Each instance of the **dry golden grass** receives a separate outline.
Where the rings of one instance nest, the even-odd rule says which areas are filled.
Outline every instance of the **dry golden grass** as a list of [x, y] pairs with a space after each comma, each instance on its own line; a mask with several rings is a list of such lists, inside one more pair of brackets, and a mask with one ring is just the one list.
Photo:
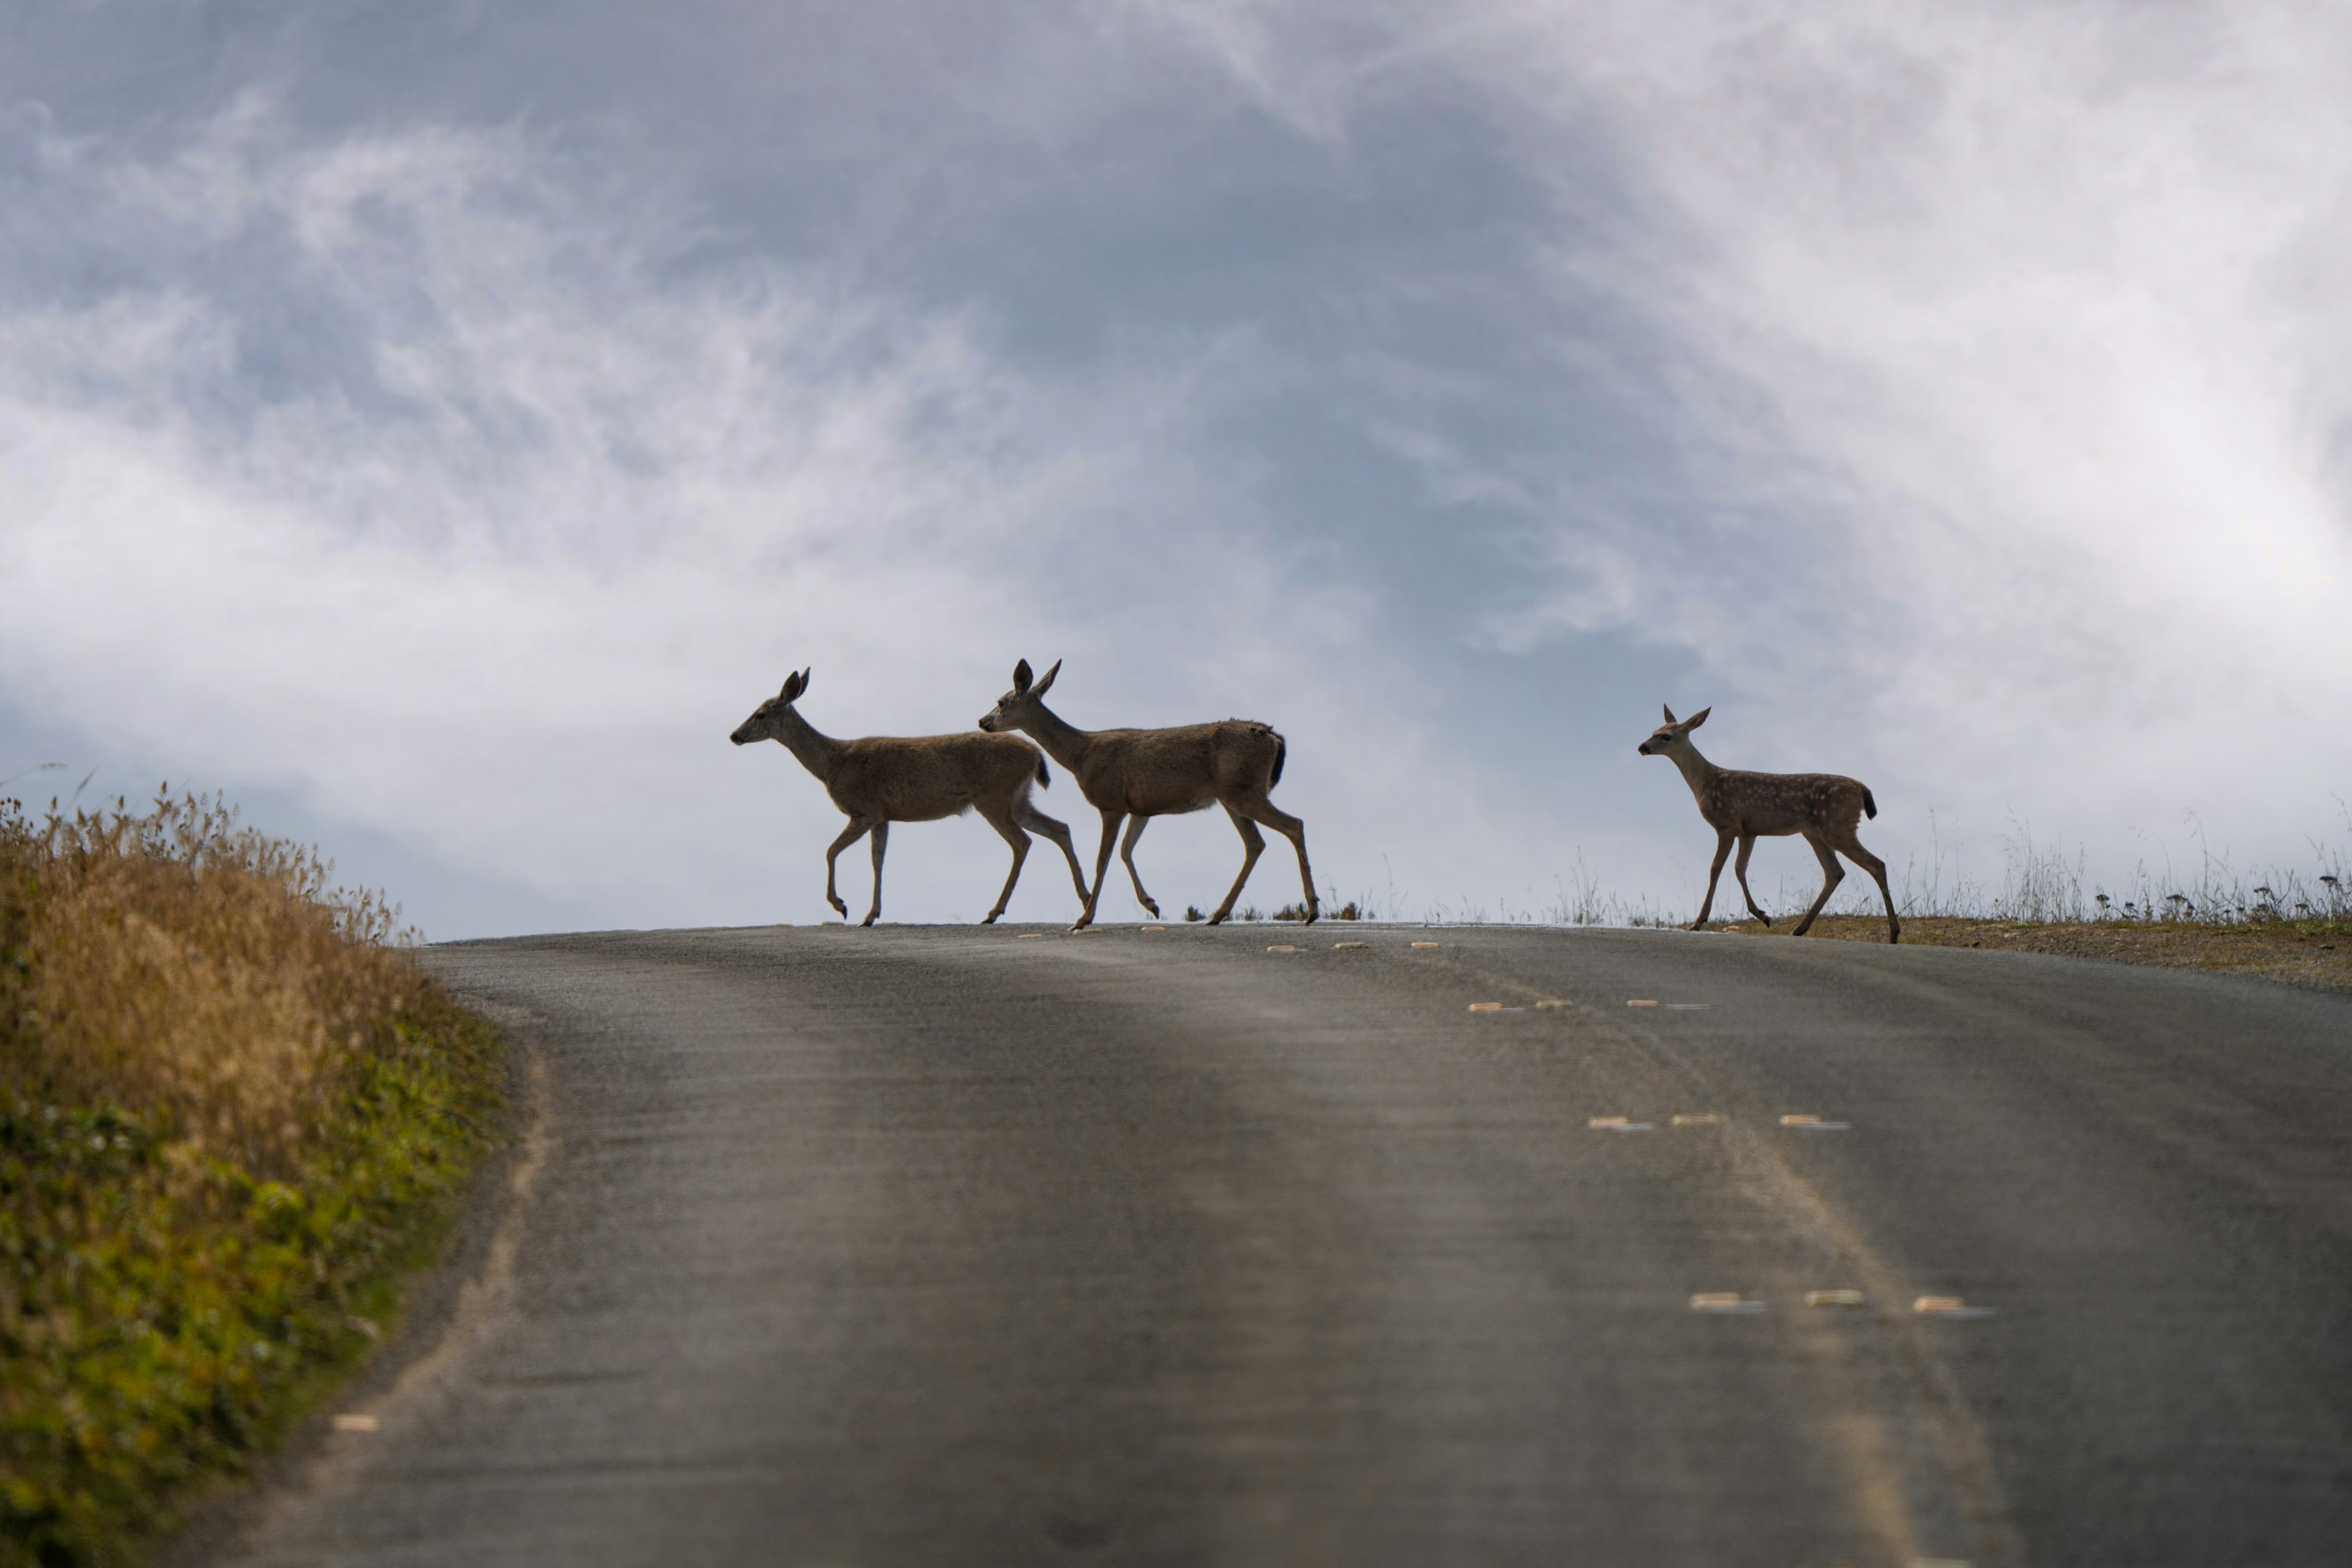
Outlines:
[[149, 810], [29, 816], [0, 802], [0, 1568], [116, 1563], [135, 1557], [135, 1541], [164, 1521], [180, 1489], [247, 1465], [382, 1334], [397, 1314], [404, 1281], [427, 1260], [499, 1110], [502, 1058], [495, 1031], [462, 1012], [421, 973], [380, 898], [335, 890], [317, 853], [241, 828], [218, 802], [166, 795]]
[[[2183, 921], [2040, 921], [1906, 916], [1901, 932], [1904, 943], [2021, 951], [2157, 966], [2251, 974], [2333, 990], [2352, 990], [2352, 921], [2334, 920], [2209, 924]], [[1883, 916], [1822, 916], [1806, 938], [1884, 942], [1886, 928]], [[1788, 932], [1789, 921], [1770, 931], [1750, 921], [1709, 927], [1763, 937]]]
[[233, 812], [209, 798], [164, 795], [143, 816], [118, 810], [29, 819], [11, 803], [0, 809], [0, 944], [17, 959], [0, 978], [12, 1049], [20, 1055], [8, 1076], [26, 1091], [69, 1104], [110, 1104], [137, 1114], [165, 1113], [197, 1152], [268, 1170], [284, 1166], [344, 1086], [347, 1068], [369, 1035], [416, 1003], [425, 984], [379, 898], [331, 889], [326, 864], [313, 852], [237, 826]]

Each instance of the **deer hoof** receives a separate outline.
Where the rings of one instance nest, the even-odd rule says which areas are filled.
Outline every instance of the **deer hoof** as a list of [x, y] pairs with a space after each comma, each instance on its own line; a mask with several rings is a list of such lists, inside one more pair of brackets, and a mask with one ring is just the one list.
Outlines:
[[1161, 918], [1161, 911], [1159, 906], [1151, 900], [1143, 900], [1143, 906], [1155, 920]]
[[879, 912], [870, 914], [860, 921], [861, 928], [867, 928], [872, 926], [877, 921]]

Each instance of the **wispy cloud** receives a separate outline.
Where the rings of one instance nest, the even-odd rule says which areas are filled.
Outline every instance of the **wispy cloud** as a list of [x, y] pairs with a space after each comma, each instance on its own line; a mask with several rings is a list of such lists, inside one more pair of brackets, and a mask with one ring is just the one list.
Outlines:
[[0, 643], [19, 697], [124, 751], [296, 787], [353, 818], [423, 836], [452, 860], [566, 890], [675, 902], [708, 876], [708, 814], [774, 794], [774, 779], [712, 766], [713, 742], [789, 664], [824, 650], [835, 692], [906, 707], [920, 668], [962, 668], [986, 622], [1025, 606], [1021, 553], [1085, 485], [1082, 464], [1028, 442], [1019, 391], [976, 361], [950, 322], [897, 326], [839, 289], [771, 275], [734, 287], [654, 295], [615, 231], [537, 185], [519, 142], [429, 132], [130, 170], [81, 155], [93, 191], [159, 228], [263, 229], [289, 254], [287, 285], [320, 306], [361, 368], [257, 388], [249, 355], [271, 345], [242, 303], [169, 287], [15, 314], [0, 323], [0, 465], [9, 476], [10, 525], [0, 542]]
[[[0, 163], [0, 666], [9, 699], [119, 754], [280, 790], [477, 873], [560, 897], [585, 921], [809, 914], [831, 809], [780, 754], [733, 755], [722, 735], [788, 665], [817, 665], [812, 713], [845, 731], [961, 727], [1018, 657], [1066, 657], [1072, 717], [1108, 725], [1249, 712], [1291, 733], [1291, 794], [1334, 880], [1453, 901], [1538, 903], [1578, 853], [1616, 889], [1678, 900], [1706, 849], [1674, 783], [1631, 753], [1660, 700], [1712, 703], [1725, 761], [1863, 773], [1894, 860], [1937, 818], [1988, 845], [2015, 812], [2110, 864], [2190, 807], [2243, 855], [2286, 858], [2328, 823], [2348, 763], [2352, 312], [2336, 282], [2352, 258], [2347, 22], [2289, 5], [1768, 6], [1145, 1], [988, 28], [920, 4], [830, 23], [715, 7], [667, 57], [621, 12], [553, 29], [503, 16], [410, 17], [405, 54], [324, 21], [244, 34], [184, 68], [88, 17], [88, 56], [17, 68]], [[1000, 847], [950, 826], [903, 840], [894, 910], [969, 915], [993, 889]], [[1235, 848], [1222, 820], [1155, 826], [1145, 858], [1179, 898], [1221, 893]], [[1047, 878], [1015, 910], [1060, 911]], [[1092, 831], [1066, 788], [1047, 805]]]
[[[2081, 824], [2226, 799], [2240, 824], [2313, 816], [2352, 758], [2352, 733], [2332, 721], [2352, 696], [2352, 316], [2333, 279], [2352, 266], [2352, 20], [2301, 5], [1538, 5], [1380, 9], [1392, 35], [1434, 41], [1421, 65], [1485, 96], [1527, 165], [1554, 172], [1553, 296], [1527, 301], [1537, 322], [1598, 289], [1646, 326], [1680, 438], [1702, 449], [1670, 507], [1580, 506], [1482, 454], [1424, 439], [1418, 465], [1434, 498], [1462, 494], [1483, 465], [1522, 515], [1550, 508], [1551, 593], [1488, 618], [1483, 635], [1507, 649], [1612, 624], [1699, 653], [1717, 682], [1775, 714], [1767, 757], [1793, 763], [1833, 729], [1864, 730], [1873, 765], [1973, 805], [2029, 802]], [[1280, 93], [1281, 58], [1250, 57], [1251, 90]], [[1358, 136], [1388, 110], [1377, 96], [1359, 104]]]

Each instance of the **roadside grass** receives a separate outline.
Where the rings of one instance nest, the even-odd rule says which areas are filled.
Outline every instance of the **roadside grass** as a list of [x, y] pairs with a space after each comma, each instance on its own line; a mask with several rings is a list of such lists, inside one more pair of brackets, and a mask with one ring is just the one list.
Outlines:
[[0, 1568], [128, 1563], [171, 1516], [173, 1498], [205, 1479], [237, 1474], [327, 1394], [396, 1318], [404, 1280], [436, 1251], [472, 1162], [489, 1146], [500, 1105], [501, 1054], [494, 1030], [459, 1009], [421, 973], [380, 899], [336, 890], [316, 853], [242, 828], [218, 802], [165, 794], [149, 809], [27, 817], [14, 802], [0, 803]]
[[[1904, 943], [2030, 952], [2157, 966], [2251, 974], [2334, 990], [2352, 991], [2352, 919], [2201, 923], [2197, 921], [2108, 920], [2047, 922], [1905, 915], [1901, 932]], [[1823, 915], [1805, 938], [1884, 942], [1887, 930], [1883, 913]], [[1777, 919], [1773, 929], [1748, 920], [1708, 928], [1759, 936], [1788, 933], [1792, 921]]]
[[[1905, 942], [2008, 949], [2162, 966], [2253, 974], [2331, 989], [2352, 989], [2352, 867], [2340, 853], [2315, 841], [2309, 863], [2245, 873], [2201, 847], [2194, 877], [2141, 864], [2127, 877], [2105, 883], [2090, 876], [2079, 851], [2072, 859], [2039, 843], [2021, 823], [2004, 837], [2001, 876], [1992, 882], [1949, 873], [1931, 814], [1927, 850], [1889, 873]], [[1498, 917], [1469, 900], [1429, 905], [1421, 923], [1679, 928], [1689, 925], [1695, 911], [1622, 898], [1604, 889], [1580, 856], [1548, 902], [1532, 894], [1524, 909], [1501, 902]], [[1787, 935], [1818, 891], [1817, 879], [1782, 879], [1768, 892], [1759, 879], [1756, 889], [1775, 921], [1769, 928], [1745, 914], [1736, 881], [1727, 867], [1717, 894], [1717, 908], [1735, 912], [1706, 929], [1758, 936]], [[1878, 890], [1869, 878], [1852, 868], [1808, 937], [1884, 942], [1886, 929]]]
[[[1894, 880], [1905, 942], [2042, 952], [2167, 967], [2253, 974], [2331, 989], [2352, 989], [2352, 869], [2338, 853], [2315, 843], [2311, 863], [2257, 873], [2239, 872], [2221, 858], [2204, 852], [2193, 880], [2142, 865], [2111, 886], [2090, 878], [2079, 852], [2073, 859], [2041, 846], [2021, 824], [2006, 839], [2003, 872], [1998, 883], [1944, 879], [1933, 833], [1925, 867], [1915, 857]], [[1886, 930], [1878, 893], [1868, 879], [1852, 873], [1808, 936], [1883, 942]], [[1776, 925], [1768, 929], [1744, 916], [1709, 927], [1759, 936], [1788, 931], [1811, 901], [1811, 890], [1794, 898], [1785, 886], [1772, 901]]]

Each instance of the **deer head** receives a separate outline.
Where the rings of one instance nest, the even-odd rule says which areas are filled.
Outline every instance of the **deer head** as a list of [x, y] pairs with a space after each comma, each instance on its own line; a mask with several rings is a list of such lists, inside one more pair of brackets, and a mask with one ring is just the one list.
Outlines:
[[1687, 745], [1689, 731], [1704, 723], [1712, 708], [1701, 710], [1686, 721], [1676, 721], [1670, 707], [1662, 706], [1665, 722], [1636, 748], [1638, 754], [1673, 756], [1676, 748]]
[[810, 671], [804, 669], [789, 674], [777, 695], [764, 701], [731, 732], [730, 739], [735, 745], [740, 745], [764, 740], [783, 740], [783, 719], [792, 704], [807, 689]]
[[1030, 664], [1024, 658], [1015, 665], [1011, 689], [1002, 696], [993, 709], [977, 721], [980, 729], [992, 732], [1015, 731], [1036, 715], [1044, 696], [1056, 678], [1062, 662], [1058, 660], [1041, 679], [1034, 680]]

